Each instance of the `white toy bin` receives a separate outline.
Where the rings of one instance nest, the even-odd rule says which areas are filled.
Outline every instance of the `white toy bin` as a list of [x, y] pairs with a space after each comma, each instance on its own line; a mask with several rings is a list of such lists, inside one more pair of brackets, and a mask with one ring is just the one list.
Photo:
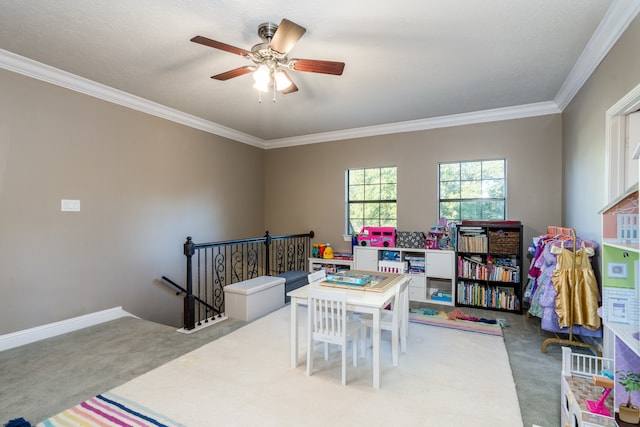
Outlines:
[[251, 321], [263, 316], [284, 306], [284, 289], [285, 279], [280, 277], [268, 276], [262, 276], [232, 284], [224, 287], [225, 301], [225, 313], [227, 317], [238, 320]]

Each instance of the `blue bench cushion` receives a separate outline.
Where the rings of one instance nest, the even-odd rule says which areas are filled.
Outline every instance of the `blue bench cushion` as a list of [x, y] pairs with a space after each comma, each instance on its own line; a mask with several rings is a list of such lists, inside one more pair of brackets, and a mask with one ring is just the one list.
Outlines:
[[308, 284], [307, 277], [309, 273], [305, 271], [293, 270], [277, 275], [277, 277], [285, 278], [285, 285], [284, 298], [285, 304], [290, 302], [290, 298], [286, 294], [291, 291]]

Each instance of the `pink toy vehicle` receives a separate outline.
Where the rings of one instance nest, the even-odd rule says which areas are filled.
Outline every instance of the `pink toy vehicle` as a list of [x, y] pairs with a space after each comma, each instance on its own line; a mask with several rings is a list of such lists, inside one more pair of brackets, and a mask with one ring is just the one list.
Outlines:
[[360, 246], [385, 247], [394, 247], [395, 244], [396, 232], [395, 228], [391, 227], [372, 227], [364, 226], [358, 235], [357, 239]]

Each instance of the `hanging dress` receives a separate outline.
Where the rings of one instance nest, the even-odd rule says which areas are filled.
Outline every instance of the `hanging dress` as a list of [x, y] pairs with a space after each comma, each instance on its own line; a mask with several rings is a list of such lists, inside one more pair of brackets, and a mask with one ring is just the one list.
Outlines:
[[538, 271], [538, 276], [536, 279], [536, 289], [531, 299], [529, 314], [542, 318], [545, 307], [555, 307], [555, 300], [556, 294], [551, 281], [552, 274], [556, 267], [556, 255], [550, 252], [551, 244], [542, 242], [542, 249], [534, 264]]
[[[574, 261], [574, 253], [567, 249], [562, 249], [557, 256], [557, 265], [551, 277], [557, 296], [555, 302], [555, 309], [558, 319], [558, 325], [563, 328], [573, 325], [581, 325], [590, 330], [595, 330], [601, 327], [601, 320], [597, 313], [599, 302], [599, 294], [597, 281], [586, 249], [580, 249], [575, 252], [575, 265]], [[571, 320], [571, 310], [574, 313]]]

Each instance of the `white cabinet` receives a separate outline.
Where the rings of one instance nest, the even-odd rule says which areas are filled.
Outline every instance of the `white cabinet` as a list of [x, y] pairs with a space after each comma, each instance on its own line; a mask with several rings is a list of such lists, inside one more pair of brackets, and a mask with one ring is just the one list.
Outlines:
[[427, 281], [426, 277], [412, 274], [409, 277], [409, 294], [410, 300], [415, 301], [420, 301], [422, 302], [427, 301]]
[[453, 293], [454, 263], [455, 257], [453, 251], [436, 250], [426, 249], [375, 247], [367, 247], [355, 246], [354, 251], [354, 270], [378, 271], [379, 261], [389, 260], [405, 262], [408, 267], [405, 275], [410, 278], [409, 283], [409, 289], [410, 301], [429, 302], [447, 305], [453, 305]]
[[426, 272], [429, 277], [449, 279], [453, 278], [454, 273], [453, 270], [454, 265], [453, 262], [453, 251], [430, 251], [427, 257]]
[[379, 259], [378, 248], [372, 247], [363, 247], [357, 246], [353, 248], [354, 250], [354, 269], [359, 270], [378, 271], [378, 261]]

